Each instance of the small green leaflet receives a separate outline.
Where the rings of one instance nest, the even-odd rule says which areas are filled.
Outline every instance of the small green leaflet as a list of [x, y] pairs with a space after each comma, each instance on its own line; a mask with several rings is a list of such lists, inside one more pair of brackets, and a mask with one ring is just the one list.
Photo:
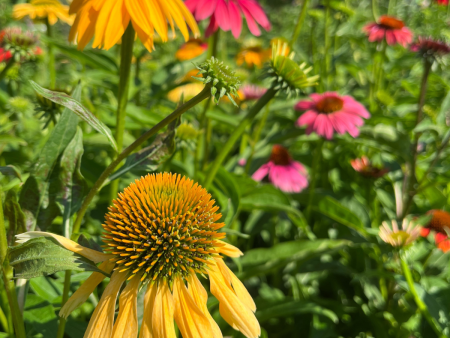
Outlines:
[[30, 240], [22, 244], [9, 249], [9, 262], [15, 271], [15, 278], [29, 279], [37, 277], [50, 275], [60, 271], [68, 270], [81, 271], [93, 271], [102, 273], [109, 276], [95, 265], [92, 261], [61, 246], [55, 239], [46, 237], [38, 237]]
[[103, 123], [99, 120], [86, 108], [77, 100], [63, 93], [59, 92], [51, 91], [43, 88], [34, 82], [30, 80], [32, 87], [42, 96], [73, 111], [77, 115], [91, 126], [106, 137], [116, 152], [118, 151], [117, 145], [115, 140], [112, 134], [110, 129]]
[[22, 178], [20, 173], [17, 168], [12, 165], [8, 165], [6, 166], [0, 166], [0, 173], [2, 173], [4, 175], [11, 176], [19, 178], [20, 181], [22, 181]]

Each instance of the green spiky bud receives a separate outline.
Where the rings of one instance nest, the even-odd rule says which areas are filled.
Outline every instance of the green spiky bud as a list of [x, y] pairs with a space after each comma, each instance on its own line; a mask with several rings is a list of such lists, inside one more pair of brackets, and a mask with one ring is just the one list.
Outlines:
[[271, 78], [273, 82], [272, 85], [274, 89], [286, 92], [289, 96], [293, 93], [298, 94], [301, 89], [312, 86], [317, 85], [318, 75], [310, 77], [307, 75], [312, 69], [312, 67], [307, 68], [306, 63], [298, 64], [293, 60], [295, 53], [288, 53], [288, 45], [280, 41], [272, 46], [272, 59], [266, 70], [267, 76]]
[[221, 97], [226, 95], [234, 105], [238, 106], [232, 98], [232, 96], [237, 96], [237, 90], [241, 83], [235, 72], [228, 67], [224, 65], [224, 63], [213, 57], [199, 65], [195, 65], [199, 72], [198, 74], [203, 74], [203, 78], [197, 77], [192, 77], [202, 82], [211, 86], [211, 94], [217, 105]]

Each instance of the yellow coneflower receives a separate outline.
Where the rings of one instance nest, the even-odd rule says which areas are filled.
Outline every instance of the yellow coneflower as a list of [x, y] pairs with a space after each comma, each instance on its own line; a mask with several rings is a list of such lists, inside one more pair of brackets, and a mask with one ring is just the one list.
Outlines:
[[236, 61], [239, 66], [245, 63], [249, 67], [255, 66], [261, 68], [264, 63], [270, 59], [271, 53], [271, 49], [265, 49], [260, 46], [249, 46], [251, 47], [246, 47], [240, 50], [236, 57]]
[[31, 0], [31, 3], [26, 3], [14, 5], [12, 14], [14, 19], [19, 20], [27, 16], [34, 20], [35, 19], [44, 19], [48, 18], [49, 25], [54, 25], [59, 19], [67, 24], [72, 25], [74, 18], [69, 15], [69, 7], [61, 4], [56, 0]]
[[[225, 225], [217, 221], [222, 217], [207, 191], [191, 180], [176, 174], [160, 173], [146, 176], [132, 184], [115, 200], [106, 217], [104, 239], [108, 254], [103, 254], [84, 247], [60, 236], [38, 232], [30, 232], [18, 236], [20, 241], [44, 235], [54, 237], [65, 247], [96, 262], [103, 261], [99, 268], [113, 274], [92, 316], [84, 338], [137, 337], [138, 332], [137, 311], [137, 294], [140, 287], [147, 285], [144, 301], [144, 315], [139, 338], [175, 338], [174, 319], [184, 338], [222, 338], [222, 333], [207, 309], [207, 293], [196, 274], [209, 275], [211, 293], [220, 301], [219, 309], [222, 316], [232, 327], [240, 331], [247, 337], [251, 338], [260, 336], [260, 326], [254, 314], [255, 304], [243, 284], [225, 264], [221, 255], [237, 257], [243, 254], [239, 249], [222, 241], [226, 234], [216, 232]], [[102, 274], [94, 272], [80, 288], [74, 293], [61, 310], [60, 315], [66, 317], [79, 305], [84, 302], [104, 278]], [[125, 281], [129, 281], [119, 296], [119, 313], [114, 323], [115, 304], [119, 293]]]
[[208, 44], [203, 41], [200, 39], [191, 39], [182, 45], [176, 53], [175, 55], [177, 59], [181, 61], [185, 61], [190, 60], [204, 53], [208, 48]]
[[158, 33], [164, 43], [168, 40], [168, 22], [174, 33], [174, 24], [176, 24], [187, 42], [189, 38], [188, 25], [196, 37], [199, 35], [199, 30], [196, 22], [192, 15], [181, 0], [74, 0], [70, 7], [70, 14], [77, 14], [69, 36], [69, 41], [78, 42], [78, 48], [82, 50], [95, 35], [93, 47], [108, 49], [118, 43], [128, 26], [130, 21], [138, 37], [149, 51], [153, 50], [154, 32]]

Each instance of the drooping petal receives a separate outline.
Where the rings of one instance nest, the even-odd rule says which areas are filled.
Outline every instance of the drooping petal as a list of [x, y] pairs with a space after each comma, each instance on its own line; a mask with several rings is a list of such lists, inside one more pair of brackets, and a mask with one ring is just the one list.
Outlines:
[[[74, 310], [80, 305], [85, 302], [98, 285], [103, 281], [106, 276], [104, 274], [97, 272], [93, 272], [91, 275], [77, 290], [67, 301], [61, 309], [59, 315], [64, 318], [67, 318], [73, 310]], [[99, 267], [100, 270], [110, 273], [114, 267], [116, 263], [108, 261], [104, 261]]]
[[63, 246], [67, 249], [89, 259], [95, 263], [99, 263], [105, 261], [109, 259], [114, 258], [114, 255], [110, 255], [102, 253], [98, 251], [87, 248], [71, 240], [59, 235], [54, 234], [47, 232], [35, 231], [31, 231], [17, 235], [16, 236], [17, 240], [15, 241], [18, 243], [23, 243], [33, 238], [44, 237], [49, 237], [53, 238], [59, 242]]
[[171, 293], [168, 285], [166, 281], [164, 281], [159, 283], [154, 303], [152, 322], [153, 333], [155, 338], [176, 338], [176, 335], [174, 325], [174, 304], [173, 297]]
[[175, 320], [184, 338], [212, 337], [213, 333], [210, 322], [204, 313], [196, 304], [187, 289], [181, 277], [175, 279], [173, 287], [174, 293], [174, 300], [175, 308], [174, 314]]
[[149, 283], [145, 294], [144, 301], [144, 312], [139, 338], [153, 338], [155, 337], [153, 333], [152, 322], [155, 301], [157, 289], [157, 283]]
[[240, 250], [236, 247], [228, 243], [218, 240], [217, 242], [224, 245], [222, 247], [218, 247], [217, 250], [220, 253], [230, 257], [239, 257], [243, 255], [242, 251]]
[[268, 164], [263, 164], [252, 176], [252, 178], [256, 181], [260, 181], [268, 174], [270, 169], [270, 165]]

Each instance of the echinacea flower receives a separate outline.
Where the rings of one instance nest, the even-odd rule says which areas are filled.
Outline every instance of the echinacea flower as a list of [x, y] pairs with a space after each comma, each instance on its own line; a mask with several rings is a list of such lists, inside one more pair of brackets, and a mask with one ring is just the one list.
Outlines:
[[444, 252], [450, 251], [450, 241], [448, 233], [450, 233], [450, 213], [442, 210], [431, 210], [426, 214], [431, 216], [430, 220], [421, 231], [421, 236], [426, 237], [431, 233], [429, 232], [434, 232], [435, 242], [439, 248]]
[[[219, 310], [223, 318], [234, 328], [240, 331], [248, 338], [257, 338], [260, 334], [260, 326], [254, 314], [255, 304], [243, 284], [226, 265], [221, 255], [236, 257], [243, 255], [239, 249], [222, 241], [226, 234], [216, 232], [225, 225], [217, 221], [222, 217], [207, 191], [191, 180], [169, 172], [144, 176], [124, 190], [109, 209], [103, 229], [107, 255], [84, 247], [63, 237], [43, 232], [29, 232], [17, 236], [21, 242], [34, 237], [51, 236], [66, 248], [96, 262], [103, 262], [98, 268], [113, 275], [92, 315], [84, 338], [109, 338], [138, 337], [137, 296], [140, 288], [147, 286], [144, 301], [144, 314], [139, 337], [174, 338], [175, 334], [174, 319], [184, 338], [218, 338], [223, 336], [207, 309], [207, 293], [196, 274], [209, 277], [211, 293], [219, 300]], [[84, 302], [106, 276], [95, 271], [70, 298], [61, 310], [60, 315], [65, 318], [78, 306]], [[116, 302], [119, 293], [119, 313], [114, 321]]]
[[40, 48], [36, 47], [37, 42], [37, 38], [33, 33], [28, 31], [24, 31], [19, 27], [10, 27], [6, 28], [0, 32], [0, 48], [5, 52], [14, 57], [16, 61], [26, 61], [33, 58], [41, 52]]
[[271, 25], [263, 9], [256, 0], [188, 0], [184, 3], [195, 16], [196, 20], [200, 21], [210, 18], [209, 26], [206, 31], [206, 37], [210, 36], [220, 28], [224, 31], [231, 31], [236, 40], [240, 35], [242, 30], [242, 15], [246, 19], [249, 30], [253, 35], [258, 36], [261, 34], [258, 24], [267, 31], [271, 29]]
[[372, 23], [365, 26], [364, 30], [368, 36], [370, 42], [381, 41], [385, 39], [388, 45], [392, 45], [399, 44], [405, 47], [412, 42], [413, 33], [405, 26], [404, 22], [394, 17], [390, 16], [382, 15], [379, 19], [378, 23]]
[[352, 160], [350, 162], [354, 170], [358, 172], [363, 176], [369, 178], [378, 178], [384, 176], [389, 170], [386, 168], [382, 168], [374, 166], [369, 160], [366, 156], [362, 156], [361, 158]]
[[371, 116], [363, 105], [350, 96], [341, 96], [337, 93], [333, 92], [327, 92], [322, 94], [310, 94], [310, 100], [299, 101], [294, 108], [298, 111], [305, 111], [296, 122], [298, 126], [307, 125], [306, 133], [309, 134], [314, 131], [318, 134], [328, 139], [332, 139], [334, 133], [343, 134], [347, 132], [353, 137], [359, 136], [359, 127], [364, 124], [363, 118], [367, 119]]
[[190, 40], [183, 44], [180, 48], [175, 54], [176, 58], [180, 61], [185, 61], [193, 59], [203, 54], [208, 48], [208, 43], [205, 42], [200, 39], [190, 39]]
[[381, 227], [379, 229], [379, 237], [385, 242], [389, 244], [394, 247], [402, 247], [407, 246], [414, 242], [420, 235], [421, 227], [417, 225], [411, 220], [403, 219], [402, 226], [399, 230], [397, 222], [393, 219], [390, 226], [387, 222], [383, 222]]
[[70, 14], [77, 14], [69, 36], [69, 41], [78, 42], [78, 48], [83, 49], [94, 36], [93, 47], [98, 48], [109, 49], [120, 41], [130, 22], [140, 40], [150, 52], [153, 48], [155, 31], [160, 36], [163, 42], [168, 41], [168, 22], [174, 33], [174, 24], [177, 25], [186, 41], [189, 39], [189, 27], [195, 36], [199, 36], [199, 30], [194, 18], [181, 0], [74, 0], [70, 6]]
[[432, 39], [433, 38], [418, 37], [417, 41], [410, 47], [411, 51], [416, 52], [420, 55], [425, 58], [436, 59], [444, 56], [450, 53], [450, 45], [446, 44], [445, 42]]
[[242, 93], [244, 100], [248, 101], [253, 100], [257, 100], [263, 96], [266, 93], [267, 89], [256, 85], [247, 84], [243, 86], [242, 86], [240, 90]]
[[254, 66], [258, 68], [262, 67], [264, 63], [270, 60], [271, 54], [271, 49], [265, 49], [260, 46], [250, 46], [248, 47], [242, 48], [239, 52], [236, 57], [236, 61], [237, 65], [241, 66], [245, 63], [250, 68]]
[[30, 3], [23, 3], [14, 5], [12, 15], [14, 19], [19, 20], [27, 16], [34, 20], [35, 19], [48, 19], [49, 25], [54, 25], [58, 20], [58, 19], [70, 25], [72, 25], [74, 19], [69, 13], [69, 7], [61, 4], [58, 0], [31, 0]]
[[260, 167], [252, 176], [253, 180], [260, 181], [265, 177], [268, 176], [269, 181], [276, 187], [285, 192], [292, 193], [299, 193], [308, 186], [307, 172], [302, 164], [293, 160], [286, 148], [280, 145], [274, 145], [270, 157], [269, 162]]

